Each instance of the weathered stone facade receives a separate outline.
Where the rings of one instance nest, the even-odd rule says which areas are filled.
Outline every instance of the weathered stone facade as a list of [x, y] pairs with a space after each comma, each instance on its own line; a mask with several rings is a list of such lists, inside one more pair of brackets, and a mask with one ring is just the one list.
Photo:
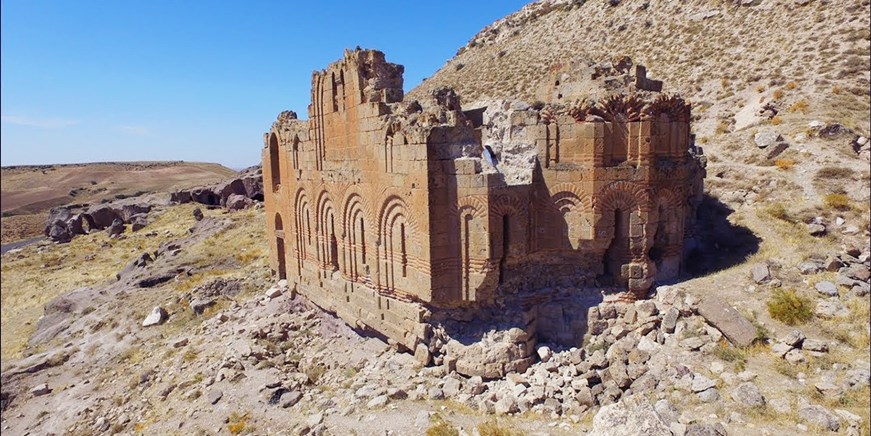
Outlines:
[[586, 332], [588, 303], [603, 299], [601, 289], [622, 289], [624, 298], [644, 297], [654, 281], [672, 279], [680, 273], [684, 246], [701, 194], [704, 171], [689, 134], [689, 107], [679, 97], [655, 96], [641, 88], [653, 82], [642, 74], [631, 78], [631, 93], [591, 103], [534, 107], [518, 102], [496, 101], [463, 110], [452, 89], [438, 90], [429, 102], [403, 101], [403, 66], [387, 63], [381, 51], [347, 50], [343, 59], [313, 74], [309, 121], [299, 121], [293, 112], [283, 112], [266, 135], [263, 156], [264, 189], [273, 267], [298, 292], [357, 327], [370, 329], [415, 352], [423, 362], [445, 363], [468, 375], [498, 376], [529, 364], [538, 339], [576, 346]]

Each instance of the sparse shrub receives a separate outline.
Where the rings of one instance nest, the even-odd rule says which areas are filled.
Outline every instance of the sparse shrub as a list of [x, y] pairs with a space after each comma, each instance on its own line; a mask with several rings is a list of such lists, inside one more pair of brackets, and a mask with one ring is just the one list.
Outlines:
[[726, 362], [734, 363], [739, 373], [746, 365], [746, 355], [744, 351], [730, 345], [726, 341], [722, 341], [717, 344], [712, 353], [718, 358]]
[[765, 86], [760, 84], [761, 85], [757, 85], [755, 89], [756, 89], [756, 92], [761, 93], [765, 91]]
[[776, 219], [788, 222], [794, 222], [794, 219], [790, 215], [788, 211], [785, 206], [781, 203], [771, 203], [763, 208], [762, 212], [766, 215]]
[[797, 83], [793, 81], [789, 81], [785, 86], [786, 89], [789, 90], [793, 90], [797, 88]]
[[850, 199], [847, 195], [840, 193], [833, 193], [825, 196], [824, 198], [824, 202], [827, 208], [834, 209], [840, 211], [846, 211], [852, 208]]
[[459, 436], [459, 430], [443, 419], [440, 415], [437, 414], [432, 417], [433, 425], [426, 430], [426, 436]]
[[186, 362], [190, 362], [194, 361], [198, 357], [198, 353], [194, 350], [190, 349], [185, 352], [183, 356], [183, 360]]
[[326, 371], [326, 366], [320, 363], [309, 366], [304, 371], [307, 376], [311, 384], [316, 384], [319, 379], [323, 376]]
[[248, 413], [240, 414], [236, 412], [232, 412], [228, 420], [228, 429], [231, 434], [235, 435], [240, 434], [246, 430], [247, 422], [249, 418]]
[[777, 168], [781, 170], [788, 170], [792, 169], [795, 165], [796, 163], [794, 160], [790, 159], [777, 159], [774, 163]]
[[715, 129], [716, 134], [723, 134], [728, 132], [729, 130], [729, 125], [728, 123], [724, 121], [720, 121], [717, 125], [716, 130]]
[[796, 102], [788, 108], [789, 113], [790, 112], [796, 112], [807, 113], [809, 105], [807, 101], [803, 99]]
[[496, 420], [488, 420], [478, 424], [477, 429], [480, 436], [520, 436], [524, 434], [517, 430], [505, 426], [501, 426]]
[[810, 320], [813, 316], [813, 311], [812, 302], [808, 298], [798, 295], [795, 290], [789, 289], [776, 289], [766, 304], [770, 316], [775, 319], [788, 325], [795, 325], [804, 323]]
[[775, 116], [770, 119], [770, 124], [775, 125], [780, 125], [782, 122], [782, 118], [779, 116]]
[[852, 178], [854, 175], [854, 171], [850, 168], [830, 166], [827, 166], [820, 169], [815, 176], [815, 180], [822, 181], [838, 180], [848, 178]]
[[778, 99], [782, 98], [783, 94], [783, 91], [780, 89], [778, 89], [774, 91], [773, 94], [774, 99]]
[[843, 90], [841, 87], [837, 86], [833, 86], [832, 89], [832, 93], [836, 95], [841, 94], [841, 93]]

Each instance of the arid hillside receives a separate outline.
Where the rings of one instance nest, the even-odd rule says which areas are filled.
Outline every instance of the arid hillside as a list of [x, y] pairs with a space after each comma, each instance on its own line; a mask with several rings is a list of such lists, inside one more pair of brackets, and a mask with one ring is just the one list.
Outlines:
[[[372, 332], [353, 328], [305, 299], [291, 277], [279, 281], [268, 265], [271, 247], [262, 184], [244, 198], [222, 187], [152, 204], [143, 227], [121, 225], [80, 233], [63, 244], [43, 240], [2, 253], [0, 406], [3, 434], [35, 434], [550, 435], [871, 435], [871, 175], [869, 171], [869, 0], [754, 0], [728, 1], [558, 0], [534, 3], [482, 30], [444, 67], [405, 98], [425, 101], [438, 86], [455, 87], [466, 109], [508, 98], [527, 100], [529, 117], [570, 108], [580, 93], [561, 93], [565, 85], [601, 63], [626, 64], [625, 56], [648, 67], [648, 75], [693, 102], [693, 130], [706, 162], [705, 195], [693, 230], [701, 246], [685, 259], [685, 274], [673, 282], [655, 284], [648, 299], [630, 303], [611, 300], [589, 307], [584, 343], [572, 348], [538, 342], [531, 367], [503, 378], [465, 377], [456, 371], [456, 359], [423, 362]], [[3, 242], [41, 232], [48, 207], [214, 182], [237, 173], [212, 164], [145, 163], [3, 168]], [[7, 226], [31, 218], [34, 225], [7, 236]], [[262, 181], [259, 169], [246, 176]]]
[[[789, 113], [841, 123], [867, 136], [869, 100], [869, 1], [851, 0], [840, 2], [806, 1], [725, 1], [695, 0], [679, 2], [656, 2], [645, 0], [602, 1], [548, 0], [531, 4], [479, 31], [446, 65], [408, 95], [418, 99], [440, 86], [453, 86], [466, 105], [484, 97], [515, 96], [528, 102], [558, 103], [556, 96], [551, 93], [560, 73], [591, 61], [604, 62], [627, 56], [646, 66], [651, 77], [665, 81], [665, 92], [677, 92], [695, 101], [702, 117], [720, 117], [731, 126], [731, 118], [746, 104], [744, 91], [754, 91], [754, 100], [769, 99], [776, 89], [784, 110], [802, 100], [806, 102]], [[716, 113], [704, 109], [715, 101], [732, 103]]]
[[72, 203], [97, 203], [105, 199], [109, 200], [142, 193], [159, 192], [218, 182], [232, 175], [235, 171], [217, 164], [184, 162], [108, 162], [102, 163], [4, 167], [0, 172], [2, 187], [0, 206], [2, 213], [2, 242], [5, 243], [41, 235], [45, 224], [46, 214], [51, 207]]

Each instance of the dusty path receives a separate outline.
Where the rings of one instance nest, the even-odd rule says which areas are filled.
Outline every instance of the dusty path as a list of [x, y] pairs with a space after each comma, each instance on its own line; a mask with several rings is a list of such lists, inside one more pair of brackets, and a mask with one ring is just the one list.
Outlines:
[[0, 245], [0, 254], [4, 254], [9, 251], [15, 249], [24, 247], [43, 240], [45, 238], [42, 236], [28, 239], [14, 242], [7, 244]]

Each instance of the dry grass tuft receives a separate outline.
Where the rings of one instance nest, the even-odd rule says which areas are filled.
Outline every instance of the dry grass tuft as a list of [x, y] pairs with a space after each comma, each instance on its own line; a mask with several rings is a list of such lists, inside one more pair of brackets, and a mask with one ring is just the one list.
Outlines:
[[795, 290], [789, 289], [777, 289], [773, 293], [766, 305], [770, 316], [774, 319], [789, 325], [793, 325], [802, 324], [810, 320], [813, 316], [813, 306], [811, 300], [805, 297], [798, 295]]
[[433, 425], [427, 429], [425, 435], [428, 436], [459, 436], [459, 430], [438, 414], [432, 416]]
[[501, 425], [495, 420], [489, 420], [478, 424], [477, 429], [480, 436], [522, 436], [524, 433], [518, 430], [505, 426]]
[[841, 211], [847, 211], [852, 209], [852, 203], [849, 198], [846, 194], [836, 193], [824, 195], [824, 203], [827, 208], [836, 210]]
[[806, 114], [809, 108], [809, 103], [803, 99], [796, 102], [787, 109], [790, 112], [799, 112], [803, 114]]
[[796, 163], [796, 161], [792, 159], [779, 159], [774, 161], [774, 163], [777, 168], [781, 170], [789, 170], [793, 169]]

